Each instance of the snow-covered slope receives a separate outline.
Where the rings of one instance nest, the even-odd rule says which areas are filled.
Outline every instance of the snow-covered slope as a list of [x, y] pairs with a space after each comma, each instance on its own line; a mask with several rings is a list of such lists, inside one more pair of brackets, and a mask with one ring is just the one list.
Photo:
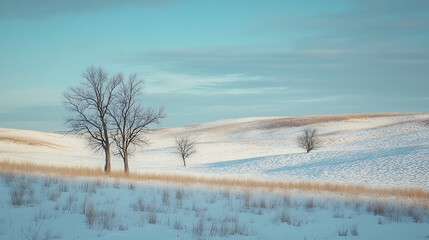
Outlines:
[[[194, 124], [182, 127], [157, 129], [149, 135], [150, 145], [135, 149], [135, 154], [130, 160], [130, 171], [216, 175], [251, 178], [285, 180], [306, 180], [330, 182], [359, 183], [381, 186], [411, 186], [429, 188], [429, 114], [407, 114], [403, 115], [387, 114], [361, 114], [354, 115], [248, 118], [224, 120]], [[86, 146], [86, 140], [77, 136], [9, 129], [0, 129], [0, 161], [22, 161], [35, 163], [74, 166], [104, 166], [103, 153], [94, 154], [92, 150]], [[304, 150], [297, 146], [296, 138], [305, 127], [318, 128], [322, 141], [322, 147], [307, 154]], [[184, 135], [198, 140], [197, 153], [189, 158], [185, 168], [180, 158], [175, 152], [175, 137]], [[113, 157], [112, 169], [122, 169], [121, 159]]]

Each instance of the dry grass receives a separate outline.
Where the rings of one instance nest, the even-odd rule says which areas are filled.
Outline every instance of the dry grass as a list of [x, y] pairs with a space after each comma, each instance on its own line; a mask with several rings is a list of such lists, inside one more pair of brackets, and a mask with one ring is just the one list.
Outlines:
[[26, 138], [20, 137], [4, 136], [0, 136], [0, 141], [4, 141], [13, 143], [17, 144], [34, 146], [41, 147], [46, 147], [55, 149], [63, 147], [59, 145], [45, 141], [38, 139]]
[[350, 185], [335, 183], [323, 183], [304, 181], [291, 182], [283, 181], [270, 181], [264, 180], [242, 179], [215, 177], [202, 177], [189, 175], [153, 173], [125, 173], [121, 171], [114, 171], [110, 173], [105, 173], [102, 169], [77, 167], [46, 166], [25, 162], [19, 163], [8, 161], [0, 161], [0, 171], [7, 172], [19, 171], [22, 172], [39, 172], [47, 174], [53, 174], [64, 177], [111, 177], [117, 180], [121, 179], [143, 181], [159, 181], [180, 183], [189, 184], [206, 184], [218, 186], [226, 186], [250, 188], [261, 188], [287, 190], [296, 189], [304, 191], [323, 192], [329, 192], [349, 195], [353, 196], [362, 195], [391, 197], [395, 197], [401, 199], [410, 199], [415, 200], [421, 204], [425, 208], [429, 208], [429, 191], [421, 188], [380, 187], [373, 187], [362, 185]]
[[274, 119], [264, 120], [265, 124], [264, 129], [273, 129], [287, 127], [297, 127], [327, 122], [346, 121], [344, 120], [357, 119], [371, 118], [384, 117], [406, 116], [411, 115], [417, 115], [420, 113], [403, 113], [405, 114], [399, 113], [365, 113], [363, 114], [350, 114], [328, 115], [319, 115], [296, 117], [287, 117], [279, 119]]

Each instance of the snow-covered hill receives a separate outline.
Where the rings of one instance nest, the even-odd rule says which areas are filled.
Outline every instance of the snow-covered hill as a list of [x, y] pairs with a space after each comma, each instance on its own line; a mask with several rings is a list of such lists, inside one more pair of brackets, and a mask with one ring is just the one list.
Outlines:
[[[233, 119], [194, 124], [182, 127], [157, 129], [149, 135], [150, 145], [135, 149], [135, 154], [130, 160], [130, 171], [215, 175], [249, 178], [287, 180], [305, 180], [329, 182], [358, 183], [380, 186], [409, 186], [429, 188], [429, 114], [357, 114], [349, 115], [295, 117], [268, 117]], [[103, 153], [94, 154], [92, 150], [86, 146], [86, 139], [76, 136], [22, 130], [0, 129], [0, 161], [21, 161], [42, 164], [68, 166], [104, 166]], [[304, 150], [297, 146], [296, 139], [305, 127], [318, 128], [322, 141], [322, 147], [307, 154]], [[198, 140], [197, 153], [190, 157], [185, 168], [180, 158], [175, 152], [175, 137], [184, 135]], [[118, 158], [113, 158], [112, 169], [122, 169], [122, 161]]]

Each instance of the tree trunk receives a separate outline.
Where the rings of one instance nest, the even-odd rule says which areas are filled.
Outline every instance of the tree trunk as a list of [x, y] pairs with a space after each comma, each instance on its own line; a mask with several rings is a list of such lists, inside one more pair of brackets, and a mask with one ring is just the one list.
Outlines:
[[108, 145], [105, 150], [105, 169], [104, 167], [105, 172], [110, 172], [111, 170], [110, 155], [110, 148]]
[[109, 172], [111, 171], [110, 156], [110, 147], [109, 138], [107, 130], [107, 126], [103, 121], [103, 126], [105, 142], [105, 147], [106, 145], [105, 152], [105, 158], [106, 156], [105, 163], [105, 172]]
[[186, 166], [186, 162], [185, 158], [182, 158], [184, 163], [185, 168]]
[[125, 173], [128, 173], [129, 171], [128, 160], [128, 156], [127, 151], [124, 151], [124, 159], [123, 157], [124, 163], [124, 169]]

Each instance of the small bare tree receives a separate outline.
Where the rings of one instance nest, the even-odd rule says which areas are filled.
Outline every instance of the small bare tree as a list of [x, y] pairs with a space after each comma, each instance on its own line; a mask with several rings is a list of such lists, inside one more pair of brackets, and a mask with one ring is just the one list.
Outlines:
[[186, 160], [188, 157], [196, 152], [196, 141], [193, 140], [188, 137], [178, 137], [180, 138], [176, 138], [176, 148], [182, 159], [185, 167], [186, 167]]
[[130, 75], [127, 81], [123, 80], [123, 75], [119, 73], [120, 84], [119, 88], [115, 95], [113, 105], [108, 114], [112, 117], [115, 130], [112, 134], [113, 139], [118, 149], [118, 154], [123, 159], [125, 172], [129, 172], [128, 157], [132, 155], [131, 147], [135, 145], [140, 146], [149, 142], [145, 137], [145, 135], [149, 130], [149, 125], [155, 124], [159, 124], [160, 120], [166, 116], [163, 114], [164, 108], [159, 106], [159, 109], [143, 107], [141, 100], [143, 83], [143, 80], [138, 78], [136, 74]]
[[108, 109], [112, 103], [113, 99], [113, 92], [120, 82], [116, 75], [109, 79], [107, 74], [102, 67], [98, 67], [98, 68], [91, 66], [81, 75], [85, 80], [77, 87], [70, 87], [69, 90], [63, 93], [65, 107], [71, 114], [65, 118], [65, 123], [70, 129], [69, 133], [89, 134], [89, 144], [96, 150], [104, 149], [105, 155], [105, 165], [104, 170], [109, 173], [111, 169], [110, 158], [110, 146], [108, 125], [109, 125]]
[[318, 135], [317, 130], [318, 129], [305, 128], [300, 136], [298, 136], [297, 141], [299, 146], [303, 148], [307, 151], [307, 153], [314, 149], [315, 149], [319, 147], [321, 142]]

